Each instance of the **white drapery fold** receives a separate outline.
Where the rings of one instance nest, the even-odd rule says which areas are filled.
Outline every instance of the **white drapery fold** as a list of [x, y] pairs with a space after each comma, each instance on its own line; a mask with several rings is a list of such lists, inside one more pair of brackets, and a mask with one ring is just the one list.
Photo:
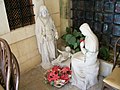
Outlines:
[[44, 69], [49, 69], [51, 66], [51, 62], [54, 58], [55, 59], [56, 54], [55, 53], [55, 48], [56, 50], [55, 44], [55, 40], [58, 39], [58, 34], [54, 24], [54, 22], [50, 16], [46, 7], [47, 6], [42, 5], [41, 7], [40, 5], [39, 15], [36, 20], [35, 32], [37, 40], [37, 41], [39, 52], [40, 53], [42, 58], [42, 62], [41, 64]]

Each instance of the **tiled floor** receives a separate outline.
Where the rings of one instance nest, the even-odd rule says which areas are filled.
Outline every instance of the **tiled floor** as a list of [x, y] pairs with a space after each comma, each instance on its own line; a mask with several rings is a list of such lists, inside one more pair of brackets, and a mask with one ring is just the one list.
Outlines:
[[[20, 82], [20, 89], [18, 90], [79, 90], [77, 87], [73, 86], [72, 87], [70, 83], [59, 89], [56, 88], [49, 85], [50, 84], [45, 84], [44, 80], [43, 76], [44, 78], [44, 74], [45, 70], [40, 66], [38, 66], [34, 68], [28, 72], [24, 73], [21, 77]], [[102, 79], [100, 77], [99, 83], [94, 86], [88, 90], [101, 90], [102, 83]]]

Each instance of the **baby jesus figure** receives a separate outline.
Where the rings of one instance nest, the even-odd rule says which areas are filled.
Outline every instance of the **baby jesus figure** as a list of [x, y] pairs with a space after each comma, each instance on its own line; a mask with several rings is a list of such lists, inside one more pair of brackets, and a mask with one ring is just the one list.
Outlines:
[[65, 51], [61, 51], [58, 49], [57, 49], [60, 54], [56, 59], [52, 61], [53, 66], [54, 65], [58, 65], [56, 64], [61, 65], [61, 63], [71, 58], [72, 54], [71, 53], [71, 49], [68, 45], [65, 49]]

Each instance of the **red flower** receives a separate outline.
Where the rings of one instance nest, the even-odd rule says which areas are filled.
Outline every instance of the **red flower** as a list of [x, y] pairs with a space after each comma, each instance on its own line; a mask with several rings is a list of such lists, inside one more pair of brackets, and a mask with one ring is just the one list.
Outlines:
[[54, 66], [52, 69], [52, 71], [57, 71], [61, 69], [61, 67], [59, 66]]
[[53, 71], [49, 73], [47, 78], [49, 82], [57, 80], [60, 78], [57, 73], [56, 75], [55, 72], [56, 71]]
[[67, 73], [67, 75], [69, 71], [70, 73], [68, 74], [71, 74], [71, 71], [69, 67], [65, 67], [60, 71], [63, 73]]
[[[47, 80], [52, 85], [56, 86], [56, 84], [58, 84], [59, 83], [61, 85], [61, 82], [63, 82], [63, 85], [69, 81], [69, 79], [71, 78], [71, 73], [72, 72], [69, 67], [63, 67], [63, 68], [62, 67], [56, 65], [56, 66], [55, 66], [52, 68], [53, 69], [47, 70], [47, 72], [45, 74], [46, 79], [45, 80]], [[62, 80], [64, 80], [62, 81]], [[63, 81], [64, 81], [64, 82]], [[56, 82], [57, 82], [57, 83]], [[51, 83], [52, 83], [52, 84]]]
[[84, 41], [83, 39], [79, 41], [81, 42], [80, 43]]
[[69, 79], [69, 75], [67, 74], [63, 74], [61, 77], [62, 80], [68, 81]]

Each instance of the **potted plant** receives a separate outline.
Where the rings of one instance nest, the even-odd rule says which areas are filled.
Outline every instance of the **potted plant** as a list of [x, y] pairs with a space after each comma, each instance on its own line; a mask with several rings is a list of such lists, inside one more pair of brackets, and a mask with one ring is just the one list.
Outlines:
[[99, 54], [98, 57], [100, 61], [100, 74], [101, 76], [105, 76], [105, 77], [109, 75], [111, 73], [113, 65], [113, 50], [112, 53], [109, 49], [109, 47], [105, 46], [101, 46], [99, 50]]
[[[71, 48], [72, 49], [76, 52], [80, 51], [80, 45], [79, 47], [80, 43], [80, 42], [83, 38], [84, 40], [84, 37], [79, 30], [75, 29], [72, 31], [71, 30], [68, 26], [66, 29], [66, 32], [61, 38], [65, 41], [66, 45], [66, 46], [70, 46]], [[106, 45], [107, 46], [104, 45], [102, 46], [100, 46], [99, 51], [98, 57], [100, 61], [100, 75], [105, 76], [109, 75], [110, 71], [111, 73], [112, 67], [112, 63], [110, 63], [111, 58], [110, 59], [110, 55], [111, 57], [109, 47]]]
[[65, 41], [66, 45], [66, 46], [70, 46], [70, 48], [74, 50], [76, 52], [80, 51], [80, 45], [79, 47], [80, 43], [80, 40], [84, 39], [83, 34], [82, 36], [81, 32], [76, 29], [73, 30], [73, 31], [68, 27], [66, 27], [66, 32], [61, 38]]
[[105, 60], [105, 61], [109, 61], [110, 57], [110, 52], [108, 48], [109, 47], [103, 46], [102, 45], [99, 49], [99, 58]]

